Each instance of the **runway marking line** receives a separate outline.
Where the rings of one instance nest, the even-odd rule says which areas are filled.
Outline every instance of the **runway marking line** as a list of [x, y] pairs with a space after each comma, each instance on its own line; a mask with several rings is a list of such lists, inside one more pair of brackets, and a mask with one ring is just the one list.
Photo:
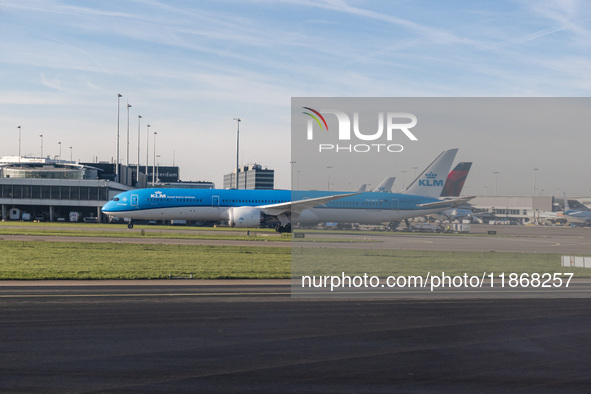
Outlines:
[[263, 295], [291, 295], [291, 292], [281, 293], [268, 293], [264, 292], [252, 293], [246, 293], [238, 292], [236, 293], [173, 293], [165, 294], [143, 293], [135, 293], [127, 294], [123, 293], [113, 294], [30, 294], [0, 295], [0, 298], [40, 298], [44, 297], [51, 298], [58, 298], [87, 297], [151, 297], [174, 296], [245, 296], [252, 295], [250, 296]]

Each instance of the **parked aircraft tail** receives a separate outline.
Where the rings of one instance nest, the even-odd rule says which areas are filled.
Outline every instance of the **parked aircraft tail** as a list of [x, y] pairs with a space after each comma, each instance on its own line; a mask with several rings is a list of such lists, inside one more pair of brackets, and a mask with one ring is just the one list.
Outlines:
[[469, 172], [471, 168], [472, 162], [460, 162], [448, 175], [442, 191], [441, 193], [441, 197], [459, 197], [460, 195]]
[[374, 191], [377, 192], [383, 192], [390, 193], [393, 185], [396, 178], [394, 177], [387, 177], [378, 185]]
[[439, 198], [444, 187], [444, 183], [451, 168], [453, 162], [457, 153], [458, 149], [451, 149], [443, 152], [409, 185], [405, 192], [407, 194], [417, 195], [435, 198]]

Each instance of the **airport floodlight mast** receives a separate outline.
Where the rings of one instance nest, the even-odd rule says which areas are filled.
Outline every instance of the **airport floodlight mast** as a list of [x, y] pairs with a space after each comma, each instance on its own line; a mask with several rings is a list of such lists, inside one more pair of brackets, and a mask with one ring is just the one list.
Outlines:
[[533, 191], [533, 194], [531, 195], [535, 196], [536, 194], [536, 175], [539, 170], [538, 168], [534, 168], [533, 170], [534, 174]]
[[117, 96], [117, 133], [116, 148], [117, 150], [116, 155], [115, 178], [115, 182], [119, 182], [119, 173], [120, 151], [120, 145], [119, 147], [120, 141], [120, 99], [122, 95], [118, 93]]
[[18, 154], [19, 160], [19, 165], [21, 161], [21, 125], [17, 126], [19, 134], [19, 140], [18, 138], [19, 146]]
[[62, 145], [61, 141], [59, 142], [58, 143], [59, 147], [59, 151], [58, 160], [61, 161], [61, 143]]
[[[126, 170], [127, 172], [127, 167], [129, 167], [130, 144], [130, 124], [129, 113], [130, 109], [132, 106], [127, 101], [127, 140], [126, 159]], [[127, 183], [127, 178], [126, 181]]]
[[72, 151], [73, 147], [71, 146], [69, 147], [70, 151], [70, 161], [73, 161], [73, 153]]
[[149, 124], [147, 124], [146, 129], [147, 129], [146, 140], [146, 160], [145, 179], [146, 186], [147, 188], [148, 179], [149, 159], [149, 132], [151, 125]]
[[334, 167], [330, 166], [327, 166], [328, 172], [328, 181], [327, 190], [330, 191], [331, 179], [330, 181], [331, 169]]
[[155, 178], [156, 172], [155, 174], [156, 156], [156, 138], [157, 132], [154, 132], [153, 147], [153, 152], [154, 150], [153, 156], [154, 156], [152, 180], [152, 184], [154, 187], [155, 183]]
[[239, 175], [239, 125], [242, 119], [238, 118], [232, 118], [237, 122], [236, 143], [236, 171], [235, 188], [239, 190], [239, 179], [238, 181]]
[[139, 187], [139, 183], [140, 163], [140, 121], [142, 117], [141, 115], [138, 115], [138, 140], [137, 147], [138, 151], [137, 156], [136, 175], [136, 187]]
[[161, 155], [156, 155], [156, 160], [157, 158], [156, 165], [156, 180], [159, 180], [159, 163]]
[[43, 134], [41, 134], [40, 137], [40, 142], [41, 140], [40, 147], [40, 157], [43, 158]]
[[402, 176], [402, 189], [404, 192], [405, 188], [405, 178], [406, 170], [401, 170]]

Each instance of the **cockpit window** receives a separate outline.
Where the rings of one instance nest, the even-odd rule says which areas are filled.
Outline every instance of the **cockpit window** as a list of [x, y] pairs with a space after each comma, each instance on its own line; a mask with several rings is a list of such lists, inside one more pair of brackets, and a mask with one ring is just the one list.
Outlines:
[[119, 201], [119, 199], [120, 198], [116, 197], [112, 200], [115, 201]]

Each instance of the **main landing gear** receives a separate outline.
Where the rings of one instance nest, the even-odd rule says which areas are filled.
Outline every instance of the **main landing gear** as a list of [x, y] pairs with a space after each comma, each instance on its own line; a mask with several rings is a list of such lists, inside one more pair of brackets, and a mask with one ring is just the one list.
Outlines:
[[131, 220], [128, 224], [128, 229], [133, 229], [134, 225], [132, 221]]
[[277, 225], [275, 228], [276, 231], [280, 233], [285, 233], [283, 232], [291, 233], [291, 225], [289, 222], [288, 224], [284, 226], [282, 225]]

